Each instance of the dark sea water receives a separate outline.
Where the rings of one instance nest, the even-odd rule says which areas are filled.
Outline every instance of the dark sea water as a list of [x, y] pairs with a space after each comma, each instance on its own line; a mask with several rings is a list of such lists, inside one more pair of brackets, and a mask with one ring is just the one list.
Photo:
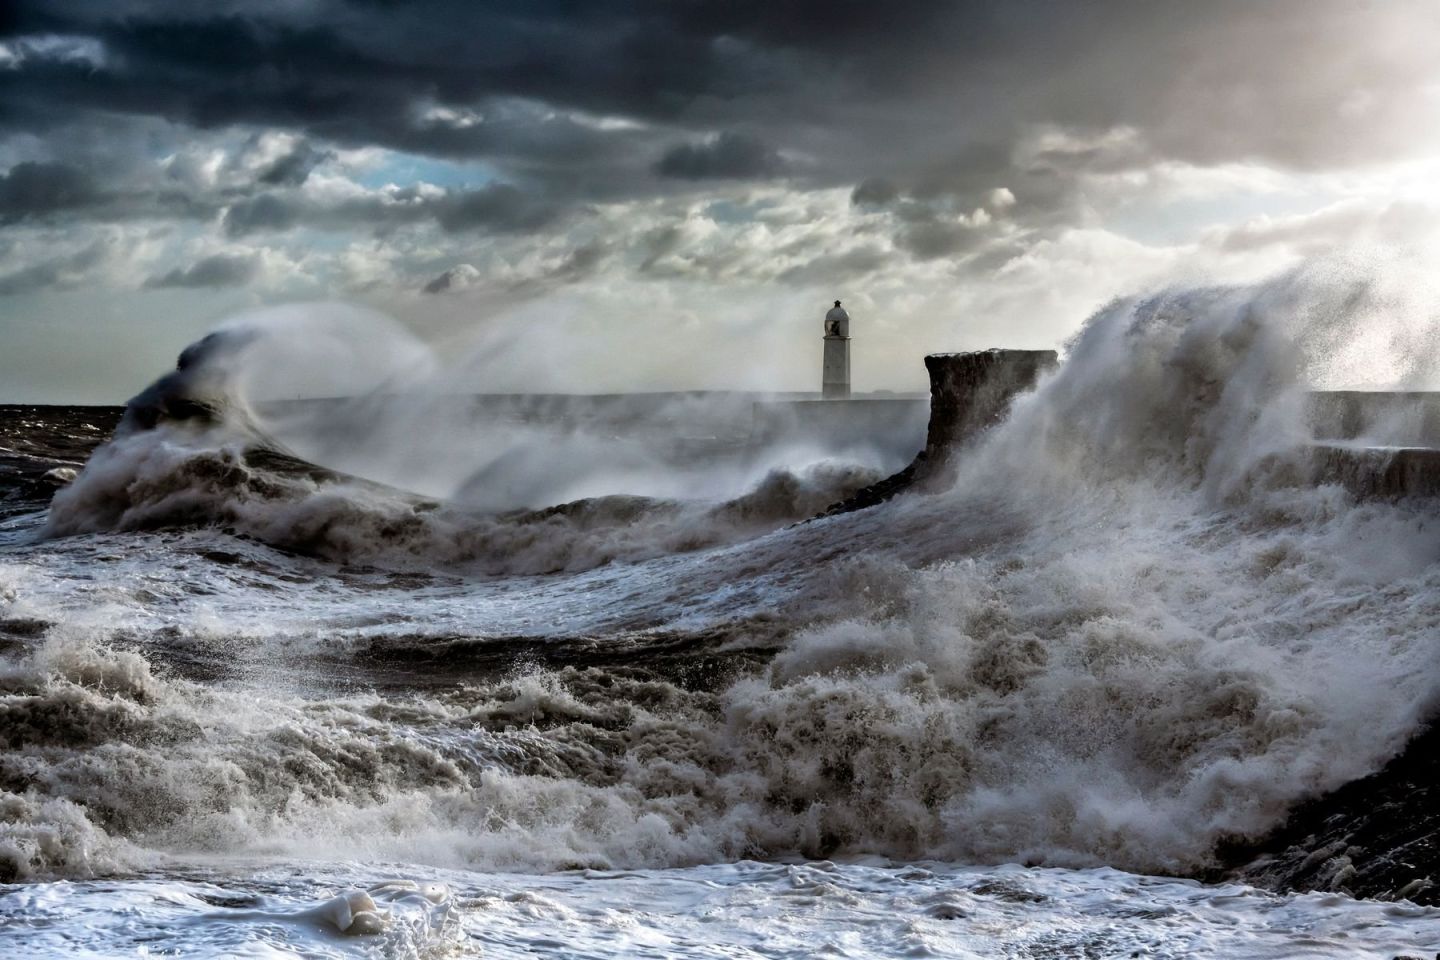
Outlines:
[[1122, 303], [1095, 317], [1059, 369], [960, 456], [953, 485], [850, 514], [809, 519], [909, 459], [893, 436], [828, 449], [822, 439], [754, 449], [742, 409], [705, 397], [642, 403], [622, 427], [571, 399], [539, 416], [386, 390], [365, 399], [266, 406], [237, 386], [253, 339], [208, 346], [121, 409], [0, 407], [0, 954], [11, 956], [524, 956], [1387, 957], [1440, 950], [1440, 911], [1321, 892], [1282, 896], [1218, 879], [1224, 844], [1264, 837], [1297, 803], [1377, 769], [1426, 721], [1440, 674], [1440, 545], [1433, 502], [1359, 502], [1341, 488], [1296, 483], [1286, 461], [1308, 441], [1289, 336], [1218, 295], [1188, 304]]

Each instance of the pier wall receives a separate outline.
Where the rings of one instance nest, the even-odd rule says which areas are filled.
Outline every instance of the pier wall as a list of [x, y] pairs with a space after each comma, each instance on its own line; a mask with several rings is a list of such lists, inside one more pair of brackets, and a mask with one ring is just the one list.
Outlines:
[[947, 475], [956, 452], [975, 436], [1002, 420], [1015, 396], [1034, 387], [1042, 373], [1057, 365], [1056, 352], [993, 349], [979, 352], [934, 354], [924, 357], [930, 381], [929, 414], [924, 447], [903, 470], [830, 507], [825, 514], [846, 513], [878, 504], [913, 486], [928, 487], [940, 484]]
[[1315, 443], [1310, 449], [1310, 480], [1319, 483], [1338, 483], [1360, 497], [1440, 496], [1440, 393], [1415, 391], [1318, 391], [1310, 394], [1308, 414]]
[[[1308, 449], [1303, 478], [1310, 483], [1339, 483], [1359, 497], [1440, 496], [1440, 392], [1404, 391], [1316, 391], [1309, 396], [1308, 415], [1315, 442]], [[929, 413], [923, 448], [905, 469], [831, 507], [826, 514], [843, 513], [876, 505], [913, 486], [930, 489], [942, 484], [957, 453], [975, 436], [1002, 420], [1015, 396], [1033, 388], [1043, 373], [1057, 365], [1056, 352], [994, 349], [986, 351], [927, 355], [924, 360], [930, 380]], [[809, 404], [805, 414], [819, 429], [840, 430], [847, 417], [869, 416], [843, 402]], [[856, 419], [857, 431], [875, 430], [873, 419]]]

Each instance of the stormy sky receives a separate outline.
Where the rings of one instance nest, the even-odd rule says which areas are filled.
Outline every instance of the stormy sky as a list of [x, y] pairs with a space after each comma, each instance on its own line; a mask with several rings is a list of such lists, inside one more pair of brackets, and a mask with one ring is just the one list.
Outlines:
[[857, 389], [912, 389], [922, 385], [925, 351], [1058, 344], [1106, 300], [1166, 285], [1249, 281], [1309, 260], [1435, 249], [1440, 209], [1440, 9], [1433, 0], [995, 0], [945, 3], [910, 0], [596, 0], [274, 0], [76, 0], [0, 4], [0, 401], [119, 401], [134, 392], [219, 319], [267, 304], [340, 300], [380, 309], [442, 348], [507, 358], [476, 369], [476, 388], [601, 390], [712, 387], [816, 388], [820, 316], [835, 297], [852, 309]]

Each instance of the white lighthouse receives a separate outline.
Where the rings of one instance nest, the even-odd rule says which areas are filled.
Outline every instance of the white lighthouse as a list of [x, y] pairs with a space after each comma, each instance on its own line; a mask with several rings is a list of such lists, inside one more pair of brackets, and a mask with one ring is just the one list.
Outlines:
[[832, 309], [827, 312], [824, 322], [824, 345], [822, 375], [822, 399], [848, 399], [850, 395], [850, 353], [849, 316], [837, 299]]

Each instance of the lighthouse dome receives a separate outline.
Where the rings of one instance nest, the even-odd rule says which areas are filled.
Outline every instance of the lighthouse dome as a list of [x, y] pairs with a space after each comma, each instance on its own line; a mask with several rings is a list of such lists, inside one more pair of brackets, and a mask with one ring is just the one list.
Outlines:
[[850, 319], [847, 313], [837, 300], [834, 307], [827, 312], [824, 323], [824, 332], [826, 336], [850, 337], [849, 330]]

